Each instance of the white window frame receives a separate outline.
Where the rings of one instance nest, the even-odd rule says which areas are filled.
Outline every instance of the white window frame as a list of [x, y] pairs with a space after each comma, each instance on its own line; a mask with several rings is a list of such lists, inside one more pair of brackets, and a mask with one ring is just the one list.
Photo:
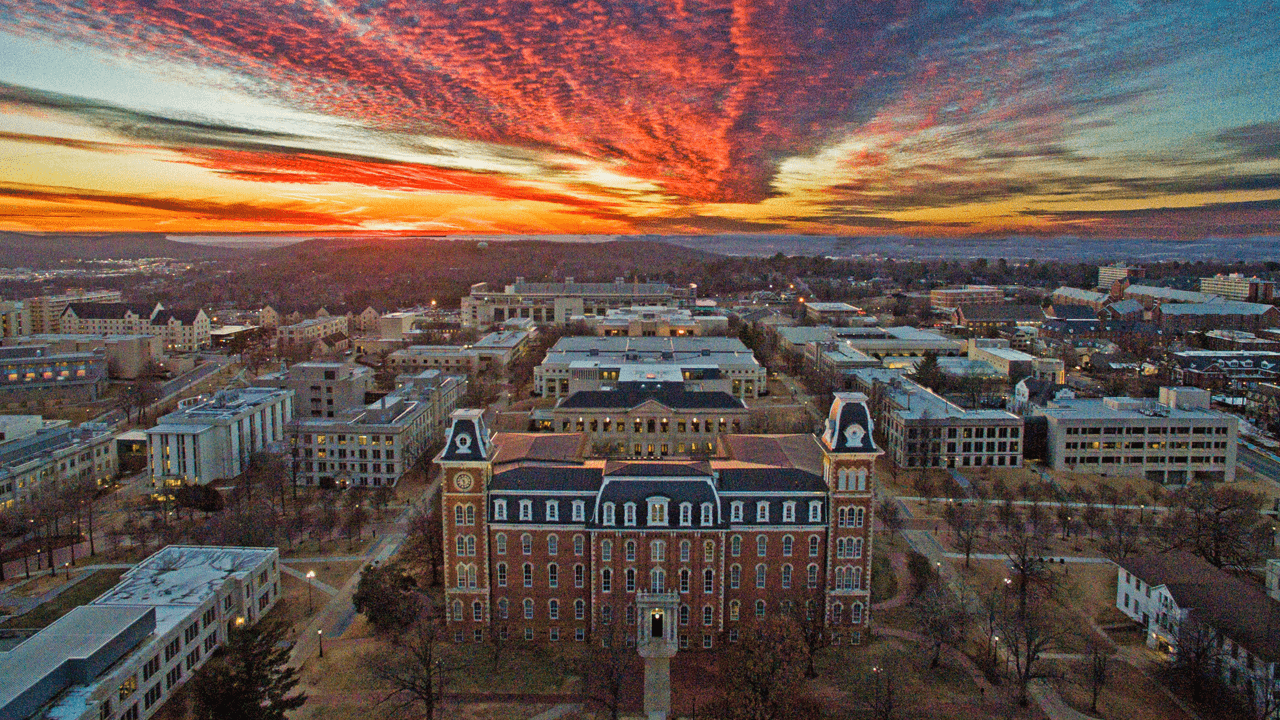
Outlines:
[[549, 521], [559, 521], [558, 500], [547, 500], [545, 504], [546, 520]]
[[813, 500], [809, 502], [808, 521], [812, 523], [818, 523], [822, 522], [822, 504], [820, 500]]
[[519, 519], [522, 521], [532, 521], [532, 500], [523, 499], [519, 501]]
[[681, 526], [692, 526], [692, 503], [688, 502], [684, 502], [679, 505], [680, 515], [679, 522]]
[[629, 502], [624, 503], [624, 525], [629, 526], [636, 526], [637, 522], [637, 506], [635, 502]]
[[701, 504], [701, 513], [700, 524], [703, 526], [709, 526], [713, 524], [714, 518], [712, 504], [709, 502], [705, 502]]
[[585, 521], [585, 501], [581, 500], [574, 500], [572, 503], [572, 521], [577, 522], [581, 522]]
[[494, 505], [494, 519], [498, 521], [505, 521], [507, 518], [507, 504], [505, 499], [496, 499]]
[[795, 522], [796, 518], [796, 501], [786, 501], [783, 505], [783, 513], [782, 522]]
[[769, 523], [769, 501], [760, 500], [756, 502], [756, 523]]
[[668, 526], [670, 521], [669, 506], [669, 499], [661, 496], [654, 496], [646, 499], [647, 505], [647, 524], [650, 526]]
[[743, 513], [744, 503], [741, 501], [733, 501], [731, 504], [731, 522], [743, 522]]
[[603, 506], [603, 517], [602, 524], [607, 525], [616, 525], [615, 504], [612, 502], [606, 502]]

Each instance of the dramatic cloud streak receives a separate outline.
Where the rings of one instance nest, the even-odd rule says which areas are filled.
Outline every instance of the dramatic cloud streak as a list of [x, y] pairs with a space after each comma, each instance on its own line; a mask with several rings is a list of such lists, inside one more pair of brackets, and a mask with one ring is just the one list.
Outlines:
[[[1137, 0], [1052, 2], [884, 0], [462, 0], [442, 4], [417, 0], [54, 0], [0, 4], [0, 18], [24, 39], [57, 53], [83, 48], [128, 62], [221, 73], [236, 94], [320, 119], [297, 127], [171, 99], [169, 113], [149, 110], [141, 98], [53, 92], [60, 68], [48, 67], [48, 78], [0, 76], [0, 109], [24, 120], [24, 131], [0, 134], [0, 149], [41, 143], [73, 153], [130, 153], [155, 163], [186, 166], [175, 194], [201, 201], [220, 194], [229, 208], [257, 192], [275, 199], [282, 222], [360, 229], [405, 209], [380, 202], [389, 192], [430, 198], [431, 212], [407, 222], [441, 223], [444, 229], [578, 231], [769, 229], [832, 232], [1147, 232], [1139, 221], [1084, 223], [1075, 213], [1141, 212], [1169, 206], [1205, 208], [1203, 232], [1275, 232], [1248, 204], [1280, 198], [1277, 112], [1280, 12], [1273, 3]], [[284, 209], [342, 186], [353, 206], [336, 210], [327, 197], [299, 217]], [[67, 177], [64, 193], [72, 205], [109, 187], [82, 187]], [[51, 185], [57, 178], [0, 173], [0, 180]], [[71, 138], [40, 125], [50, 117], [83, 135]], [[1151, 235], [1177, 229], [1153, 219]]]

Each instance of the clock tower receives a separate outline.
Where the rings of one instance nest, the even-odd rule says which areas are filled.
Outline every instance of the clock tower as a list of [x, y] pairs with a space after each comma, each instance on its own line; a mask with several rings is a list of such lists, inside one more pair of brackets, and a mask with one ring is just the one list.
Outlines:
[[455, 641], [477, 641], [482, 639], [490, 618], [489, 561], [486, 490], [491, 473], [493, 446], [480, 409], [461, 409], [453, 412], [444, 448], [435, 460], [441, 466], [443, 545], [442, 552], [447, 622]]

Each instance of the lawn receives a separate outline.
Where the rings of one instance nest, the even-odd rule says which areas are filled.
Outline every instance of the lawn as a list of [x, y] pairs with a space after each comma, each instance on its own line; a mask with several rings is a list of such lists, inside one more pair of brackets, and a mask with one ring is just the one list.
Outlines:
[[11, 618], [0, 624], [2, 628], [42, 628], [51, 624], [75, 608], [88, 603], [118, 583], [120, 578], [125, 571], [121, 569], [97, 570], [93, 575], [81, 581], [52, 600], [36, 607], [24, 615]]

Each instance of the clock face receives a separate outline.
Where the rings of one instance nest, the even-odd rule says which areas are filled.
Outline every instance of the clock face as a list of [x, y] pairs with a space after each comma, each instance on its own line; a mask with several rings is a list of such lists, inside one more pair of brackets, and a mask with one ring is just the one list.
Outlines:
[[455, 476], [454, 482], [457, 489], [462, 491], [466, 491], [471, 489], [474, 483], [474, 479], [470, 474], [464, 473], [460, 473]]

